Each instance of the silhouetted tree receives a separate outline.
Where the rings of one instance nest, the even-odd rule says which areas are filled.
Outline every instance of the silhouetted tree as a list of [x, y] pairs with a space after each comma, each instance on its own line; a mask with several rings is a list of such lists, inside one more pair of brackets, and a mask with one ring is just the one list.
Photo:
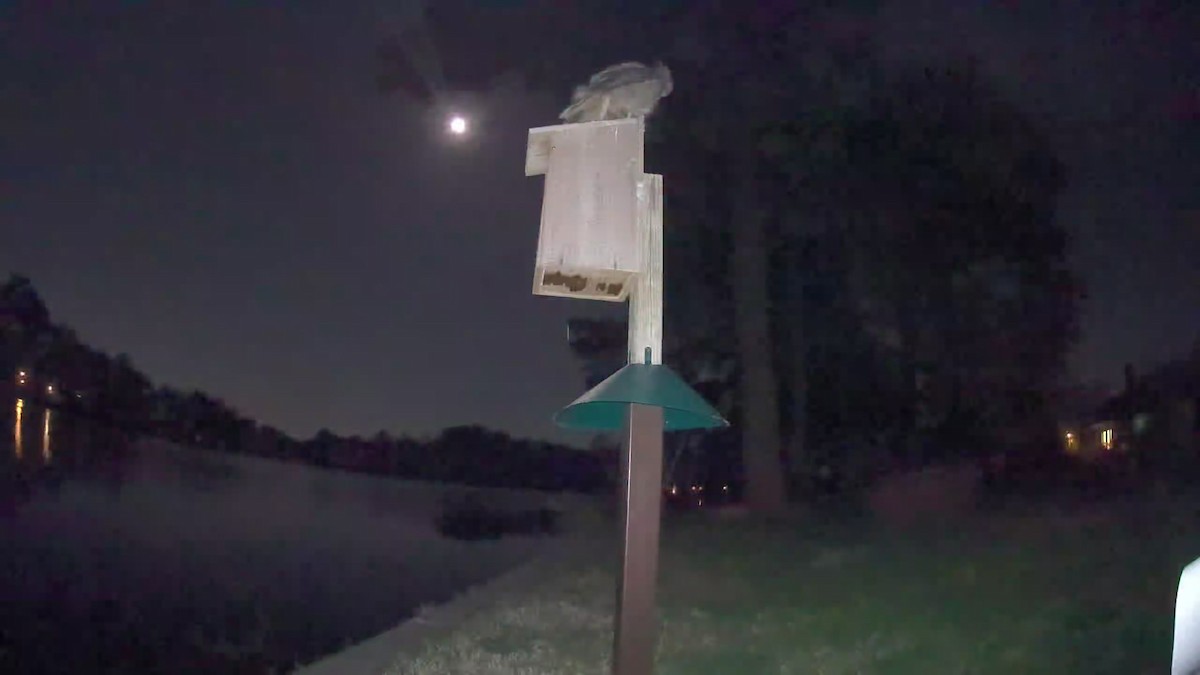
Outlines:
[[[870, 452], [912, 454], [929, 426], [970, 428], [976, 437], [950, 449], [962, 453], [1031, 414], [1042, 390], [1055, 377], [1074, 335], [1076, 286], [1063, 261], [1066, 239], [1052, 216], [1063, 178], [1057, 161], [1037, 130], [969, 67], [886, 74], [872, 58], [864, 29], [871, 17], [844, 11], [752, 7], [719, 3], [699, 29], [710, 57], [672, 62], [677, 88], [651, 123], [652, 157], [667, 176], [667, 305], [671, 350], [703, 368], [722, 389], [738, 374], [739, 394], [729, 414], [742, 429], [750, 496], [769, 509], [776, 502], [774, 457], [786, 432], [791, 465], [801, 475], [845, 455], [846, 439]], [[596, 373], [616, 347], [581, 339], [575, 350]], [[583, 325], [595, 336], [621, 333]], [[811, 438], [822, 448], [814, 453], [804, 448]]]

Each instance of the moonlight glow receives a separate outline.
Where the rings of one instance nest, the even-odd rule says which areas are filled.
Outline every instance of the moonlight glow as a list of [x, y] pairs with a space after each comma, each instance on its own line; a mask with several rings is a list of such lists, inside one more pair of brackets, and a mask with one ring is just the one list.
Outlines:
[[450, 118], [448, 124], [448, 130], [455, 135], [462, 135], [466, 133], [468, 126], [467, 121], [464, 117], [456, 115]]

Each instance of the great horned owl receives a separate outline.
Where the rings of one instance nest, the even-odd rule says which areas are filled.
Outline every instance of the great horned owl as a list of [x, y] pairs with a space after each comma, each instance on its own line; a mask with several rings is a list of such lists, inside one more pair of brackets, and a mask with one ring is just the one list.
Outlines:
[[659, 100], [671, 93], [674, 84], [668, 67], [660, 62], [650, 67], [637, 62], [626, 62], [609, 67], [593, 75], [588, 82], [575, 88], [571, 104], [559, 115], [566, 123], [574, 123], [647, 116], [654, 110]]

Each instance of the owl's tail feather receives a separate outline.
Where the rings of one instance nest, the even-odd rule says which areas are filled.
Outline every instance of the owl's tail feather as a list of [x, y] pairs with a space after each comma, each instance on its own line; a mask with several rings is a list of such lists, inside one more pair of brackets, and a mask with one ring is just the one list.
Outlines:
[[607, 97], [601, 96], [586, 96], [575, 101], [560, 113], [560, 119], [569, 123], [596, 121], [603, 120], [607, 112]]
[[559, 114], [560, 119], [567, 121], [573, 121], [573, 118], [580, 114], [581, 109], [586, 106], [587, 100], [589, 97], [589, 91], [587, 87], [581, 85], [574, 88], [572, 93], [571, 104]]

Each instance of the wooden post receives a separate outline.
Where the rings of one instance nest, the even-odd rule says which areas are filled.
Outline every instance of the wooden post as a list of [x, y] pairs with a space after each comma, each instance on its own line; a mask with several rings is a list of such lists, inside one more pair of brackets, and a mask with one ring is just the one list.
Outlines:
[[640, 257], [644, 271], [636, 279], [631, 290], [629, 308], [628, 363], [644, 363], [646, 347], [651, 349], [651, 362], [657, 365], [662, 363], [663, 307], [663, 184], [661, 175], [644, 173], [637, 186], [637, 235], [642, 252]]
[[[662, 491], [663, 433], [663, 411], [659, 407], [630, 404], [621, 460], [622, 484], [621, 516], [622, 522], [621, 564], [618, 581], [613, 660], [613, 675], [652, 675], [657, 632], [655, 593], [657, 577]], [[638, 233], [644, 267], [630, 292], [628, 354], [630, 363], [644, 363], [648, 350], [652, 364], [662, 363], [663, 221], [662, 176], [645, 173], [638, 184]]]
[[[662, 364], [663, 272], [663, 223], [662, 176], [643, 173], [644, 119], [631, 118], [530, 129], [526, 158], [526, 176], [546, 175], [533, 288], [535, 294], [629, 303], [628, 360], [632, 363]], [[657, 632], [655, 602], [661, 510], [664, 413], [661, 407], [629, 404], [622, 458], [622, 538], [614, 637], [613, 672], [618, 675], [652, 675]]]

